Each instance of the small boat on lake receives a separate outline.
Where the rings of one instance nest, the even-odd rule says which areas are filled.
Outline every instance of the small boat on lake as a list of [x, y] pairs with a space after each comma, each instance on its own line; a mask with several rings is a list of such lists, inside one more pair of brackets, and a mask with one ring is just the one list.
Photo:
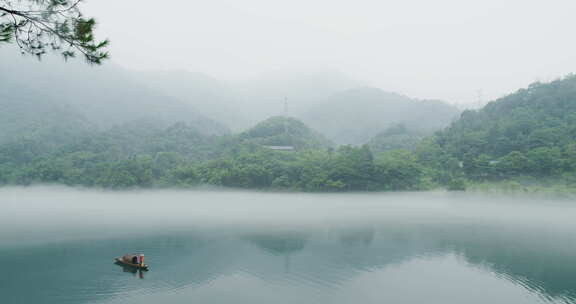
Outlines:
[[121, 257], [117, 257], [114, 259], [116, 263], [122, 265], [131, 267], [142, 270], [146, 271], [150, 270], [148, 265], [144, 263], [144, 255], [142, 254], [127, 254]]

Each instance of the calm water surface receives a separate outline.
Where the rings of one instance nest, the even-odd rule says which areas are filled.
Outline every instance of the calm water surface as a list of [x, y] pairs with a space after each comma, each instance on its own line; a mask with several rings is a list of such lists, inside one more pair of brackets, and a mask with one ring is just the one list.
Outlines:
[[[0, 189], [0, 303], [349, 303], [576, 303], [576, 201], [468, 196], [442, 193], [321, 195], [270, 194], [239, 192], [175, 191], [125, 193], [95, 192], [52, 188]], [[132, 252], [143, 252], [152, 269], [148, 272], [140, 272], [113, 264], [113, 257]]]

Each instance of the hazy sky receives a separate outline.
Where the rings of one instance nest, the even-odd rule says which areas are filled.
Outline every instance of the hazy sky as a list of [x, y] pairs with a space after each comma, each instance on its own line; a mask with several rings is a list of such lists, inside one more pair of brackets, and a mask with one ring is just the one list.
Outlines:
[[480, 89], [485, 100], [501, 96], [537, 80], [545, 81], [576, 71], [576, 41], [574, 37], [576, 0], [487, 0], [477, 1], [455, 0], [342, 1], [334, 0], [179, 0], [152, 1], [148, 0], [90, 0], [82, 6], [86, 14], [98, 18], [100, 35], [111, 39], [111, 50], [114, 61], [131, 69], [182, 69], [206, 73], [223, 80], [245, 79], [267, 71], [295, 67], [314, 68], [325, 67], [339, 70], [367, 84], [419, 98], [438, 98], [460, 103], [477, 101]]

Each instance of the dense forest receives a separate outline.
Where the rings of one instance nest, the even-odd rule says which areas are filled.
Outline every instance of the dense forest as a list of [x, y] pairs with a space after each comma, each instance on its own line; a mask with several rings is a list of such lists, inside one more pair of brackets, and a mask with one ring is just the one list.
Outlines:
[[405, 124], [395, 124], [374, 136], [368, 143], [371, 149], [376, 152], [379, 152], [391, 150], [415, 150], [426, 136], [427, 132], [408, 128]]
[[[365, 190], [417, 190], [423, 187], [423, 172], [410, 153], [395, 151], [374, 156], [368, 146], [357, 147], [347, 146], [332, 148], [333, 144], [294, 118], [274, 117], [238, 135], [221, 136], [203, 135], [184, 123], [177, 123], [167, 128], [162, 128], [149, 121], [140, 121], [119, 126], [103, 132], [87, 133], [56, 146], [52, 137], [24, 139], [0, 145], [0, 183], [8, 184], [59, 183], [70, 185], [95, 186], [113, 188], [164, 186], [191, 186], [207, 184], [232, 187], [316, 191]], [[290, 144], [294, 151], [275, 151], [268, 146]]]
[[[146, 86], [161, 76], [145, 74], [138, 79], [129, 72], [112, 65], [100, 70], [88, 71], [73, 64], [57, 71], [51, 68], [50, 62], [34, 67], [16, 60], [0, 64], [7, 73], [0, 85], [0, 185], [53, 184], [109, 188], [218, 186], [295, 191], [360, 191], [448, 189], [461, 190], [477, 183], [530, 180], [552, 180], [573, 186], [576, 182], [576, 75], [548, 83], [537, 83], [490, 103], [480, 110], [466, 110], [458, 116], [459, 110], [438, 101], [417, 100], [371, 88], [350, 89], [320, 100], [300, 119], [292, 115], [272, 116], [240, 131], [231, 131], [225, 124], [200, 114], [199, 109], [182, 99], [192, 88], [168, 81], [158, 91]], [[223, 94], [232, 94], [211, 79], [196, 75], [200, 87], [213, 89], [196, 92], [195, 100], [223, 89]], [[221, 118], [236, 114], [232, 109], [225, 115], [217, 110], [229, 101], [229, 97], [219, 95], [207, 100], [219, 100], [211, 116]], [[75, 79], [67, 82], [60, 81], [68, 73], [75, 73]], [[336, 78], [335, 83], [352, 83]]]
[[572, 75], [549, 83], [535, 83], [526, 88], [487, 104], [484, 108], [476, 111], [469, 110], [462, 113], [461, 118], [449, 127], [430, 138], [419, 149], [419, 158], [424, 165], [440, 170], [458, 163], [462, 170], [462, 175], [472, 181], [497, 181], [521, 177], [556, 178], [568, 183], [574, 183], [576, 178], [576, 77]]

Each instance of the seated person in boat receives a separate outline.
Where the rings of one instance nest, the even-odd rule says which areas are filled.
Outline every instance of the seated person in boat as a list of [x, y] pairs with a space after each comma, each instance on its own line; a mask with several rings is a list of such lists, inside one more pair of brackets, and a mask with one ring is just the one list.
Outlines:
[[143, 266], [144, 264], [144, 255], [142, 254], [127, 254], [123, 256], [122, 257], [122, 261], [125, 263], [133, 264], [135, 265], [139, 265]]

